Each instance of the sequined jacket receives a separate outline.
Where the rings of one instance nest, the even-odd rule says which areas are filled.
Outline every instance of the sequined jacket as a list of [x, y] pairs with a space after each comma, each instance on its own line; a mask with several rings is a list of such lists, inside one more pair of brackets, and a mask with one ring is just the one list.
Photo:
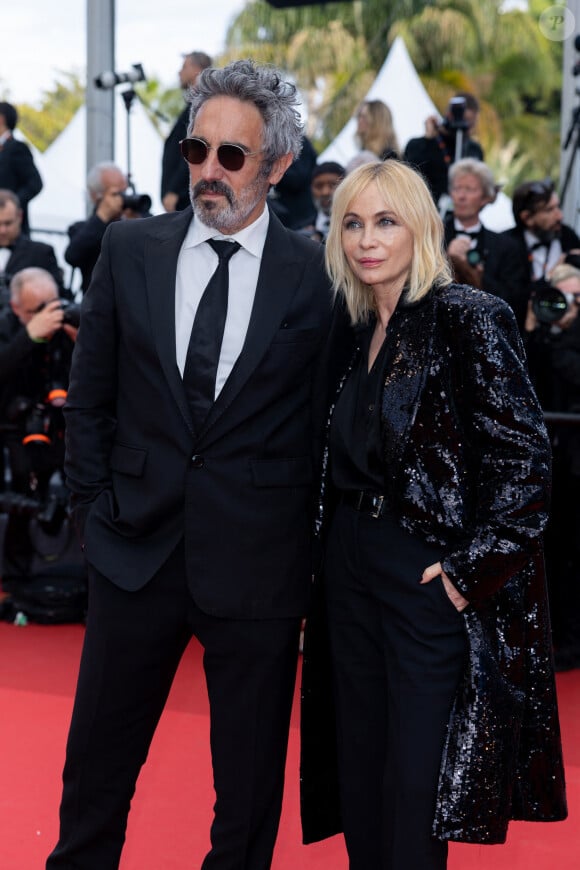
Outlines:
[[[451, 712], [441, 766], [433, 833], [441, 839], [483, 843], [503, 843], [510, 819], [555, 821], [567, 817], [565, 789], [541, 535], [547, 519], [551, 467], [550, 448], [541, 410], [527, 376], [524, 354], [516, 322], [509, 306], [499, 298], [465, 286], [454, 284], [432, 290], [422, 302], [410, 306], [402, 299], [389, 321], [382, 412], [385, 494], [402, 527], [444, 548], [443, 569], [471, 605], [463, 612], [469, 652], [464, 673]], [[330, 699], [323, 671], [327, 658], [315, 584], [312, 619], [308, 619], [303, 662], [301, 792], [304, 843], [321, 839], [339, 830], [331, 733]], [[337, 312], [327, 351], [325, 383], [331, 384], [330, 411], [360, 351], [355, 331], [344, 325], [345, 315]], [[333, 500], [326, 472], [328, 453], [325, 447], [317, 532], [323, 537]]]

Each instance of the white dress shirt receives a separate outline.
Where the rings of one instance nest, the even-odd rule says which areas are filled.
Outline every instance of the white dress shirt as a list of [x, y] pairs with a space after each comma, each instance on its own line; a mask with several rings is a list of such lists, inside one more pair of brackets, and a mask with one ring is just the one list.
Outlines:
[[546, 244], [541, 244], [538, 248], [540, 241], [536, 235], [526, 229], [524, 235], [528, 249], [533, 271], [533, 279], [538, 280], [544, 278], [558, 263], [562, 254], [562, 247], [559, 239], [555, 238]]
[[203, 292], [218, 264], [218, 256], [206, 241], [211, 238], [238, 242], [242, 246], [229, 260], [229, 290], [227, 315], [216, 378], [215, 398], [219, 394], [233, 367], [244, 345], [254, 301], [263, 250], [269, 223], [269, 212], [266, 206], [261, 215], [249, 226], [230, 236], [222, 235], [214, 229], [206, 226], [195, 216], [191, 222], [178, 257], [176, 281], [175, 308], [176, 336], [176, 358], [178, 367], [183, 378], [188, 345], [195, 315]]

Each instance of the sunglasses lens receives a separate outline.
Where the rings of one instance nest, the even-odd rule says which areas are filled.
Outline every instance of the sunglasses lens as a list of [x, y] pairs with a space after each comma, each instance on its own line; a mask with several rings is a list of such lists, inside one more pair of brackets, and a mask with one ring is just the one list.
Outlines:
[[243, 167], [245, 160], [245, 153], [241, 147], [234, 145], [225, 144], [218, 147], [217, 152], [218, 159], [220, 163], [226, 170], [233, 171], [238, 171]]
[[[242, 148], [236, 145], [230, 144], [222, 144], [217, 149], [217, 157], [220, 163], [226, 170], [233, 171], [238, 171], [243, 167], [246, 158], [246, 154]], [[203, 163], [207, 159], [210, 148], [203, 140], [195, 138], [188, 138], [181, 141], [180, 145], [182, 156], [191, 164], [198, 165]]]
[[208, 151], [207, 145], [201, 140], [193, 138], [189, 138], [181, 141], [180, 145], [183, 157], [191, 164], [202, 164], [207, 157]]

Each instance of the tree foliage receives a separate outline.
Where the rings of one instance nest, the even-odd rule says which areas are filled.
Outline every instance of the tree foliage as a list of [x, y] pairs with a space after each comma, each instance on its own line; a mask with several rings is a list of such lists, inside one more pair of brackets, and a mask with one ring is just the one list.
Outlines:
[[[280, 66], [297, 82], [305, 104], [309, 134], [318, 150], [322, 150], [344, 126], [370, 87], [396, 36], [402, 36], [413, 62], [433, 102], [442, 113], [451, 95], [458, 90], [471, 91], [479, 98], [482, 108], [477, 132], [491, 167], [510, 189], [524, 177], [557, 175], [559, 155], [562, 43], [544, 38], [537, 21], [541, 13], [552, 4], [549, 0], [529, 0], [528, 11], [504, 9], [504, 0], [359, 0], [276, 10], [264, 0], [246, 0], [246, 5], [229, 27], [224, 54], [214, 60], [220, 65], [245, 56]], [[66, 125], [85, 97], [79, 76], [70, 73], [45, 93], [39, 109], [20, 105], [21, 130], [43, 151]], [[164, 133], [183, 108], [183, 95], [179, 88], [164, 89], [157, 80], [148, 80], [135, 88], [156, 126]]]
[[27, 104], [17, 104], [19, 116], [18, 126], [25, 137], [37, 148], [41, 151], [45, 150], [68, 124], [85, 99], [85, 88], [78, 74], [69, 72], [61, 72], [62, 80], [57, 82], [50, 88], [44, 91], [38, 109]]

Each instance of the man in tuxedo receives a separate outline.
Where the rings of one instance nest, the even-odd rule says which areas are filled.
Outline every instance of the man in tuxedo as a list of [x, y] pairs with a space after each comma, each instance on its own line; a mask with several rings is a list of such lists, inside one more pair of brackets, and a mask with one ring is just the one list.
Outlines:
[[[165, 141], [162, 158], [161, 197], [163, 207], [167, 211], [181, 210], [189, 206], [189, 177], [186, 166], [181, 156], [179, 143], [186, 135], [189, 119], [189, 106], [186, 104]], [[185, 97], [190, 87], [194, 85], [200, 73], [211, 66], [213, 60], [206, 53], [199, 51], [194, 51], [183, 56], [183, 62], [179, 74], [179, 81]]]
[[[285, 228], [267, 207], [267, 194], [299, 152], [301, 132], [296, 89], [275, 69], [246, 60], [202, 72], [191, 98], [190, 133], [181, 150], [189, 165], [192, 209], [136, 221], [116, 221], [107, 229], [89, 290], [84, 296], [66, 409], [66, 481], [72, 493], [73, 516], [89, 568], [89, 604], [84, 647], [64, 769], [60, 837], [46, 867], [109, 870], [118, 867], [131, 797], [180, 660], [192, 635], [202, 644], [211, 720], [211, 745], [216, 801], [210, 848], [202, 870], [263, 870], [270, 867], [281, 807], [287, 742], [298, 655], [299, 633], [310, 590], [314, 366], [330, 320], [331, 294], [323, 266], [323, 246]], [[230, 277], [227, 311], [212, 304]], [[216, 325], [225, 316], [222, 339]]]
[[526, 276], [526, 272], [518, 258], [515, 243], [506, 236], [489, 230], [481, 221], [480, 213], [488, 203], [492, 203], [495, 199], [497, 192], [492, 172], [484, 162], [473, 158], [464, 158], [451, 165], [449, 172], [449, 192], [453, 209], [444, 219], [446, 251], [454, 273], [455, 280], [495, 294], [511, 304]]
[[29, 147], [23, 142], [15, 138], [13, 133], [17, 125], [18, 117], [16, 108], [8, 102], [0, 102], [0, 189], [10, 189], [18, 196], [22, 213], [22, 226], [24, 235], [29, 235], [28, 208], [29, 201], [39, 194], [43, 186], [42, 179], [35, 164]]
[[515, 226], [501, 233], [515, 244], [518, 260], [526, 275], [513, 306], [520, 328], [523, 333], [534, 288], [549, 282], [552, 271], [558, 265], [573, 258], [570, 262], [576, 266], [580, 265], [580, 256], [574, 261], [574, 254], [580, 255], [580, 239], [572, 227], [563, 224], [563, 216], [558, 195], [551, 179], [525, 181], [513, 191], [512, 204]]
[[50, 272], [57, 284], [61, 296], [70, 297], [70, 293], [64, 289], [62, 270], [58, 264], [53, 247], [48, 244], [31, 240], [22, 231], [23, 214], [18, 196], [9, 189], [0, 189], [0, 311], [5, 310], [10, 300], [9, 287], [11, 277], [23, 268], [38, 267]]

